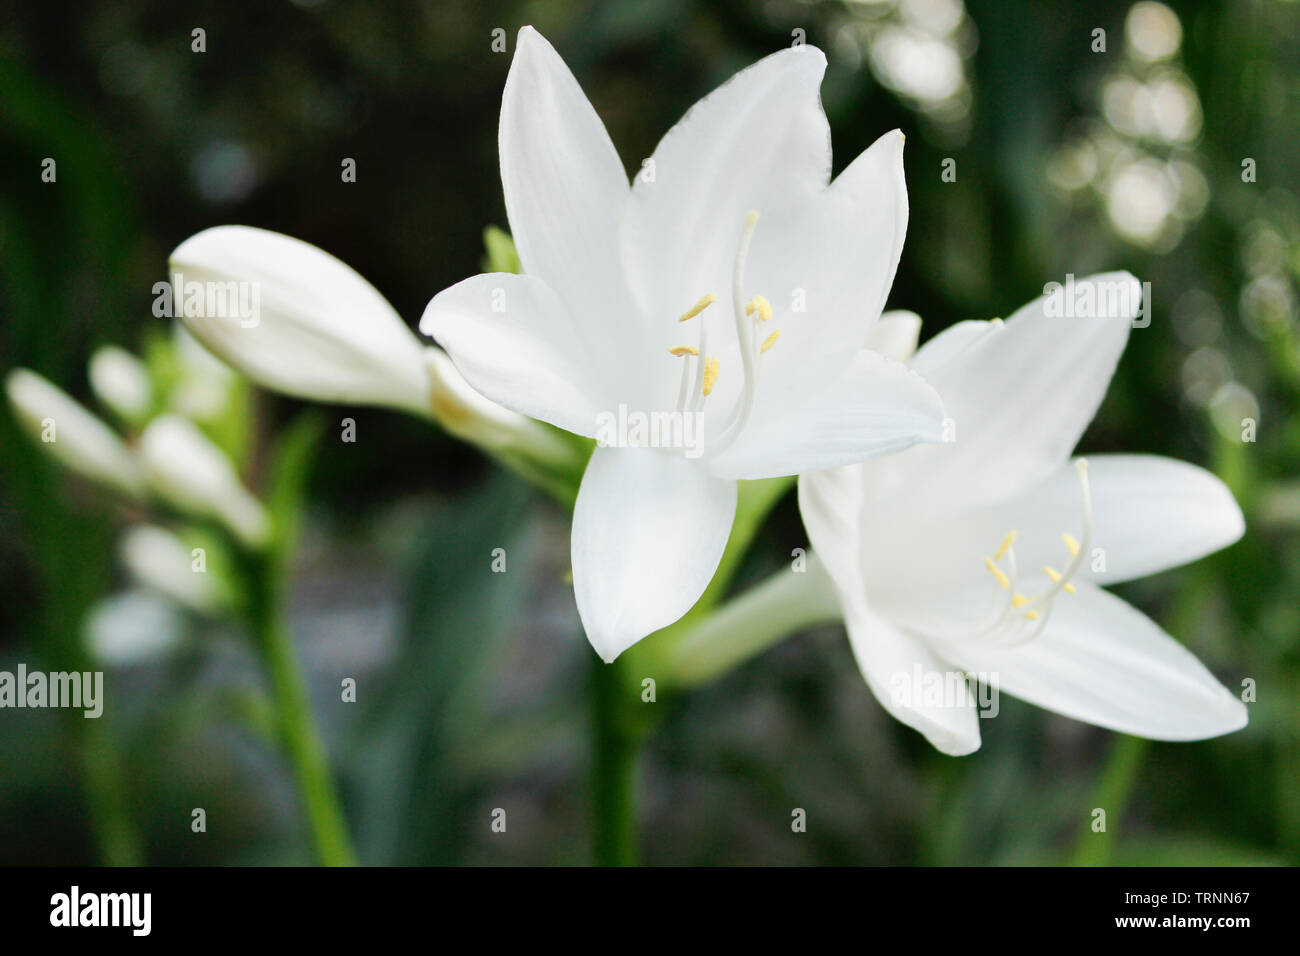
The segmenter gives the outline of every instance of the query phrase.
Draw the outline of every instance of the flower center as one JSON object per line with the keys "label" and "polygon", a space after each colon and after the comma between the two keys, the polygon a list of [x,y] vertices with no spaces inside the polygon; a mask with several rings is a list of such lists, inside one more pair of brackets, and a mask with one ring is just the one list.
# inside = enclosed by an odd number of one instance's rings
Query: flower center
{"label": "flower center", "polygon": [[[776,344],[781,332],[778,328],[764,338],[760,336],[761,323],[772,320],[773,312],[770,302],[761,295],[755,295],[746,301],[744,297],[744,270],[752,238],[759,216],[758,211],[750,211],[746,217],[733,269],[732,296],[735,327],[741,360],[742,391],[736,406],[720,430],[714,453],[722,451],[732,443],[743,428],[753,410],[758,381],[759,357]],[[718,297],[710,292],[698,300],[678,321],[685,322],[700,317],[698,345],[682,345],[671,348],[669,353],[683,360],[676,407],[678,413],[696,413],[702,410],[706,400],[716,385],[720,372],[720,361],[708,353],[708,323],[705,311]]]}
{"label": "flower center", "polygon": [[1080,485],[1083,510],[1083,538],[1082,543],[1067,532],[1061,536],[1069,555],[1064,572],[1045,564],[1042,570],[1051,583],[1047,588],[1027,596],[1017,588],[1019,577],[1014,547],[1019,532],[1013,529],[1002,540],[992,558],[985,557],[983,563],[1005,594],[999,613],[980,630],[980,637],[993,637],[998,643],[1019,644],[1033,640],[1047,624],[1054,601],[1061,592],[1072,594],[1077,592],[1071,582],[1081,568],[1090,545],[1092,529],[1092,511],[1086,459],[1080,458],[1075,463]]}

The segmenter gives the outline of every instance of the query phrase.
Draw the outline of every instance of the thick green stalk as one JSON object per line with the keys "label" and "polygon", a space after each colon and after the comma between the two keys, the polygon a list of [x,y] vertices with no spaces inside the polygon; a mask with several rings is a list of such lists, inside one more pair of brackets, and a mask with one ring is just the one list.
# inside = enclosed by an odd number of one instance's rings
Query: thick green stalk
{"label": "thick green stalk", "polygon": [[279,440],[271,469],[269,508],[272,529],[268,542],[257,550],[245,550],[242,556],[249,623],[265,661],[272,688],[281,737],[298,780],[319,862],[331,866],[355,865],[355,856],[324,748],[311,712],[307,689],[283,613],[283,601],[296,540],[301,507],[314,450],[322,430],[321,419],[309,413],[294,423]]}
{"label": "thick green stalk", "polygon": [[628,718],[632,690],[624,673],[625,665],[618,661],[608,665],[592,654],[590,726],[592,746],[591,780],[592,836],[593,861],[599,866],[635,866],[639,860],[637,812],[638,764],[640,737]]}
{"label": "thick green stalk", "polygon": [[1071,863],[1075,866],[1106,866],[1111,860],[1121,817],[1139,775],[1149,742],[1141,738],[1118,734],[1103,768],[1092,799],[1092,807],[1103,809],[1106,813],[1106,830],[1102,832],[1089,832],[1080,840]]}
{"label": "thick green stalk", "polygon": [[345,820],[332,778],[325,750],[311,713],[309,694],[292,643],[291,635],[278,610],[278,603],[273,594],[267,594],[255,618],[257,634],[271,683],[281,737],[298,781],[316,851],[321,863],[328,866],[351,866],[356,862]]}
{"label": "thick green stalk", "polygon": [[101,723],[102,719],[84,720],[80,712],[75,712],[73,720],[81,722],[78,726],[81,770],[94,834],[101,861],[108,866],[138,866],[144,863],[139,836],[129,811],[119,751],[109,728]]}

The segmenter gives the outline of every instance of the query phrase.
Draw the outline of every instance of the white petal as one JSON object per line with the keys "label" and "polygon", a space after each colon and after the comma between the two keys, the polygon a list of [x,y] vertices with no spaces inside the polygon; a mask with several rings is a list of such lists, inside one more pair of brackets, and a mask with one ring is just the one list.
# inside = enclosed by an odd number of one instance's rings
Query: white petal
{"label": "white petal", "polygon": [[879,320],[868,329],[863,343],[863,347],[876,351],[895,361],[908,362],[916,351],[922,320],[917,313],[905,310],[893,310],[882,314]]}
{"label": "white petal", "polygon": [[1008,497],[1046,478],[1065,461],[1099,406],[1126,343],[1132,318],[1137,314],[1142,289],[1136,280],[1124,272],[1081,279],[1076,285],[1116,290],[1126,306],[1103,317],[1069,318],[1046,315],[1043,297],[1017,311],[1003,326],[993,325],[983,334],[966,325],[957,335],[961,347],[954,356],[944,341],[947,332],[920,349],[911,365],[941,393],[955,430],[955,444],[910,452],[907,459],[909,501],[938,500],[949,506],[972,506]]}
{"label": "white petal", "polygon": [[909,214],[903,162],[904,136],[896,130],[883,135],[856,159],[824,190],[786,223],[760,221],[747,271],[748,291],[766,293],[777,313],[771,324],[783,331],[779,344],[763,356],[763,385],[757,397],[756,416],[775,415],[812,391],[842,375],[883,310],[901,255]]}
{"label": "white petal", "polygon": [[841,593],[846,626],[855,658],[869,687],[891,715],[922,733],[940,752],[951,755],[969,754],[980,747],[980,734],[973,693],[956,671],[933,654],[924,643],[893,627],[887,620],[871,611],[859,590]]}
{"label": "white petal", "polygon": [[945,645],[937,651],[963,668],[996,676],[988,681],[1010,694],[1069,717],[1125,733],[1161,740],[1197,740],[1229,733],[1247,724],[1247,708],[1188,651],[1149,619],[1117,597],[1089,585],[1081,585],[1077,595],[1064,595],[1054,603],[1049,623],[1039,638],[1017,647],[995,648],[964,644]]}
{"label": "white petal", "polygon": [[[1093,514],[1091,553],[1078,574],[1081,579],[1102,585],[1131,580],[1190,563],[1235,542],[1245,531],[1243,516],[1228,487],[1213,474],[1192,464],[1157,456],[1133,455],[1088,455],[1088,472]],[[1060,537],[1064,531],[1080,539],[1083,525],[1080,484],[1072,462],[1040,484],[1003,503],[961,516],[959,528],[949,528],[949,543],[959,540],[983,541],[987,550],[1011,528],[1019,529],[1015,547],[1020,566],[1033,572],[1046,563],[1060,569],[1067,556]]]}
{"label": "white petal", "polygon": [[44,377],[27,369],[15,368],[6,376],[6,390],[18,422],[40,446],[69,469],[93,481],[105,484],[131,496],[138,496],[144,491],[145,479],[139,463],[119,437],[100,419]]}
{"label": "white petal", "polygon": [[755,418],[743,431],[734,445],[709,462],[711,468],[718,476],[746,479],[767,478],[837,467],[906,448],[918,442],[941,442],[945,413],[938,392],[906,366],[864,349],[853,355],[853,363],[840,379],[775,420]]}
{"label": "white petal", "polygon": [[192,423],[175,415],[166,414],[153,419],[140,438],[140,452],[156,491],[172,505],[184,511],[213,518],[223,522],[244,543],[255,548],[264,543],[269,531],[269,520],[261,504],[241,483],[229,458]]}
{"label": "white petal", "polygon": [[700,296],[713,292],[723,299],[720,310],[730,317],[730,274],[746,215],[753,208],[762,213],[752,252],[778,242],[786,224],[807,215],[808,203],[827,185],[830,169],[829,132],[818,94],[826,59],[818,49],[806,47],[778,52],[745,69],[697,103],[662,139],[644,168],[635,176],[626,230],[625,260],[638,302],[651,321],[670,321]]}
{"label": "white petal", "polygon": [[838,589],[851,592],[862,588],[864,581],[861,558],[862,554],[861,533],[864,526],[863,511],[865,500],[862,489],[862,469],[856,465],[801,474],[798,480],[798,499],[801,516],[811,544]]}
{"label": "white petal", "polygon": [[696,461],[647,449],[596,447],[582,482],[574,511],[572,535],[573,578],[578,609],[588,638],[599,655],[608,662],[649,634],[676,621],[693,606],[711,580],[729,537],[736,505],[736,482],[714,478]]}
{"label": "white petal", "polygon": [[587,437],[595,436],[597,414],[617,405],[597,369],[597,358],[576,328],[571,315],[551,289],[538,278],[501,273],[473,276],[437,294],[426,308],[419,327],[424,334],[435,337],[473,388],[493,402],[519,413]]}
{"label": "white petal", "polygon": [[201,291],[230,290],[243,296],[237,308],[233,299],[213,314],[190,314],[183,301],[174,303],[175,313],[203,345],[259,384],[292,395],[320,401],[390,406],[426,415],[429,389],[419,342],[388,303],[371,285],[344,263],[316,247],[284,235],[250,227],[224,226],[203,231],[182,243],[170,256],[174,284],[205,283]]}
{"label": "white petal", "polygon": [[522,28],[503,95],[499,132],[500,163],[508,219],[524,272],[545,282],[557,295],[605,367],[643,343],[637,318],[629,304],[619,249],[619,225],[631,192],[626,173],[606,130],[569,69],[548,42],[530,26]]}

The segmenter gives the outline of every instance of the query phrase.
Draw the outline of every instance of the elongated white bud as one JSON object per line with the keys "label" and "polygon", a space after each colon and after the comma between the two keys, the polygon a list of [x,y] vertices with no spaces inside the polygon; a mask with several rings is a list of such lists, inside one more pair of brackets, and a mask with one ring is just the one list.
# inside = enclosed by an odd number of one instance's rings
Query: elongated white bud
{"label": "elongated white bud", "polygon": [[285,235],[245,226],[220,226],[200,232],[179,245],[171,256],[170,310],[205,347],[258,384],[294,396],[319,401],[392,407],[428,416],[429,386],[419,341],[383,296],[350,267],[317,247]]}
{"label": "elongated white bud", "polygon": [[142,421],[149,412],[152,400],[152,385],[145,365],[135,355],[115,346],[105,346],[96,351],[91,357],[88,368],[89,381],[97,399],[125,420],[134,424]]}
{"label": "elongated white bud", "polygon": [[135,525],[124,534],[119,544],[120,555],[127,570],[138,583],[162,594],[184,607],[203,613],[210,613],[220,606],[219,589],[204,562],[197,567],[192,551],[172,532],[154,525]]}
{"label": "elongated white bud", "polygon": [[120,438],[100,419],[62,390],[35,372],[19,368],[11,371],[6,379],[6,391],[17,420],[39,445],[67,468],[94,482],[108,486],[132,497],[138,497],[145,492],[146,482],[139,462]]}
{"label": "elongated white bud", "polygon": [[156,419],[144,430],[140,444],[141,455],[155,491],[164,499],[180,510],[218,520],[224,524],[246,545],[255,548],[265,543],[269,528],[268,518],[262,505],[241,483],[229,458],[190,421],[168,413]]}

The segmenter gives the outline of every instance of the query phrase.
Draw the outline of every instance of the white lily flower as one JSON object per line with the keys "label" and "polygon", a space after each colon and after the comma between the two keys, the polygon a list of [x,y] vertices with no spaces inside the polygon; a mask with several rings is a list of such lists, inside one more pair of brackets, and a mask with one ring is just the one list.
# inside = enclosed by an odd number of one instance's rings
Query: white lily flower
{"label": "white lily flower", "polygon": [[131,497],[138,497],[145,491],[145,477],[139,462],[122,440],[106,423],[44,377],[27,369],[19,368],[11,371],[6,378],[6,390],[17,420],[36,442],[64,466],[90,480],[110,487]]}
{"label": "white lily flower", "polygon": [[147,369],[142,361],[130,353],[116,346],[106,346],[97,350],[89,360],[88,371],[89,382],[98,399],[128,422],[138,423],[148,414],[152,400],[152,386]]}
{"label": "white lily flower", "polygon": [[961,322],[921,348],[911,363],[942,391],[955,427],[955,444],[913,449],[889,459],[800,476],[800,507],[812,543],[834,581],[856,659],[871,689],[893,716],[915,728],[946,754],[967,754],[981,742],[975,702],[964,682],[953,700],[921,692],[917,680],[943,687],[943,674],[974,674],[1000,690],[1066,716],[1123,732],[1161,740],[1192,740],[1228,733],[1247,723],[1246,709],[1194,656],[1140,612],[1101,588],[1196,560],[1237,540],[1245,530],[1242,515],[1228,488],[1211,473],[1183,462],[1154,456],[1104,455],[1068,461],[1073,447],[1097,410],[1126,342],[1141,290],[1131,275],[1117,274],[1085,279],[1097,288],[1123,289],[1131,306],[1107,317],[1063,318],[1045,314],[1045,298],[1027,305],[1005,322]]}
{"label": "white lily flower", "polygon": [[199,233],[180,243],[169,260],[175,286],[230,289],[222,301],[234,301],[234,291],[249,288],[245,301],[257,303],[257,310],[183,308],[184,296],[177,296],[176,314],[192,334],[213,353],[261,385],[297,397],[325,402],[385,406],[428,416],[430,389],[421,343],[388,302],[372,285],[341,261],[309,243],[266,230],[242,226],[218,226]]}
{"label": "white lily flower", "polygon": [[818,96],[826,58],[812,46],[779,52],[748,68],[700,102],[665,136],[632,185],[602,123],[557,52],[532,28],[523,28],[506,84],[500,123],[500,158],[507,214],[525,275],[479,274],[435,296],[424,314],[420,330],[436,337],[474,388],[508,408],[598,441],[576,500],[571,547],[577,605],[591,644],[605,661],[689,611],[711,579],[730,534],[738,482],[840,465],[941,437],[942,406],[935,391],[904,366],[858,348],[882,310],[900,255],[908,215],[900,132],[887,133],[830,183],[829,129]]}
{"label": "white lily flower", "polygon": [[256,548],[265,543],[269,530],[269,520],[263,506],[242,484],[230,459],[191,422],[176,415],[166,414],[153,420],[141,435],[140,452],[154,487],[159,495],[181,511],[212,518],[223,523],[246,545]]}
{"label": "white lily flower", "polygon": [[191,550],[174,533],[155,525],[141,524],[127,530],[119,543],[119,551],[124,565],[137,582],[168,597],[181,606],[203,613],[211,613],[221,606],[220,591],[206,570],[196,572]]}

